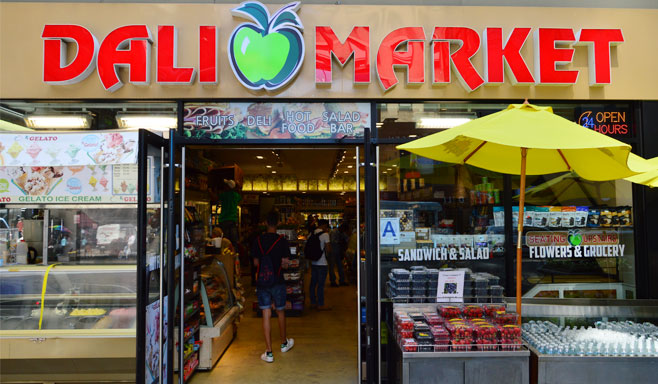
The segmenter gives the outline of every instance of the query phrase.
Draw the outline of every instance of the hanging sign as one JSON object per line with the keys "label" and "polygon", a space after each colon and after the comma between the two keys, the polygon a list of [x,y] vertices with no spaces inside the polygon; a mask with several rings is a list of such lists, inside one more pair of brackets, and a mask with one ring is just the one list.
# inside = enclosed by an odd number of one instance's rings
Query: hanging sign
{"label": "hanging sign", "polygon": [[78,133],[54,133],[50,134],[40,133],[0,134],[0,166],[21,166],[38,167],[99,165],[118,164],[137,164],[137,149],[138,131],[132,132]]}
{"label": "hanging sign", "polygon": [[268,103],[258,102],[252,103],[228,102],[215,104],[186,104],[184,110],[184,133],[186,137],[197,139],[226,140],[255,139],[334,139],[363,137],[364,130],[371,125],[370,104],[366,103]]}
{"label": "hanging sign", "polygon": [[623,257],[626,248],[626,244],[620,244],[618,231],[613,229],[611,230],[579,230],[563,231],[541,232],[528,232],[526,235],[526,244],[529,248],[529,258],[534,259],[571,258],[608,257]]}

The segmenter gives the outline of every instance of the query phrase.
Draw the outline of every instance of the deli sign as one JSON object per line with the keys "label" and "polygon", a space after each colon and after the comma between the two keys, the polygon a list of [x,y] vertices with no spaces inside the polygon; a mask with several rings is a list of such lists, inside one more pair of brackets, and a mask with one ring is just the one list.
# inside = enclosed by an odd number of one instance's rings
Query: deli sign
{"label": "deli sign", "polygon": [[[157,83],[190,85],[197,81],[201,84],[218,84],[218,60],[228,60],[238,81],[248,88],[272,91],[287,85],[294,79],[304,62],[314,64],[316,85],[331,84],[334,61],[341,65],[354,60],[354,84],[369,84],[374,74],[384,92],[400,83],[395,68],[405,68],[407,84],[420,84],[428,82],[436,86],[447,85],[457,78],[466,90],[471,92],[484,85],[500,85],[507,81],[515,85],[574,85],[580,74],[578,70],[562,68],[574,60],[576,45],[588,46],[588,74],[590,87],[611,84],[611,47],[625,41],[621,29],[528,28],[518,27],[508,30],[498,27],[488,27],[481,31],[466,27],[436,25],[430,31],[417,25],[393,29],[377,43],[371,36],[369,26],[354,26],[348,35],[338,36],[331,26],[314,26],[311,30],[314,47],[304,47],[303,33],[310,33],[297,14],[300,3],[286,4],[271,16],[264,4],[248,0],[232,10],[233,15],[248,21],[233,27],[229,42],[219,42],[219,25],[201,25],[194,31],[186,30],[180,33],[195,33],[198,40],[197,64],[193,67],[181,67],[177,65],[178,32],[175,25],[159,25],[154,32],[146,25],[118,26],[100,41],[87,27],[70,24],[47,24],[43,30],[43,82],[53,85],[67,85],[83,81],[96,69],[103,88],[111,92],[121,88],[126,81],[135,85],[148,85],[151,80],[151,48],[156,45],[155,79]],[[525,44],[533,44],[534,58],[524,57],[521,52]],[[75,44],[78,52],[72,60],[67,60],[67,44]],[[471,59],[480,52],[485,58],[481,69],[475,66]],[[227,44],[227,57],[219,58],[219,44]],[[117,71],[122,67],[128,68],[127,78],[122,79]],[[533,72],[527,65],[533,59]]]}

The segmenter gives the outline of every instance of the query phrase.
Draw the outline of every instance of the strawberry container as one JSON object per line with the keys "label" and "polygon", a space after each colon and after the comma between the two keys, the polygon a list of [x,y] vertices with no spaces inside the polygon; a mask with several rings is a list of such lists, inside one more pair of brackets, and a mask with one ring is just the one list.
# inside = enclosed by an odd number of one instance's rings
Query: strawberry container
{"label": "strawberry container", "polygon": [[409,330],[413,330],[414,328],[414,321],[410,318],[400,318],[399,322],[398,323],[398,327],[401,329]]}
{"label": "strawberry container", "polygon": [[402,338],[412,338],[414,335],[414,331],[412,330],[400,329],[399,328],[398,333],[401,337]]}
{"label": "strawberry container", "polygon": [[402,339],[401,342],[401,348],[403,352],[417,352],[418,350],[418,345],[416,341],[412,338],[408,338],[406,339]]}
{"label": "strawberry container", "polygon": [[438,310],[439,314],[445,319],[447,319],[458,318],[461,314],[461,307],[457,306],[447,305],[439,305]]}
{"label": "strawberry container", "polygon": [[431,326],[443,324],[443,318],[442,318],[436,314],[432,313],[430,314],[424,314],[424,318],[426,323]]}
{"label": "strawberry container", "polygon": [[451,345],[453,351],[467,351],[471,350],[473,340],[469,338],[465,339],[455,340],[452,340]]}
{"label": "strawberry container", "polygon": [[483,306],[483,307],[486,317],[493,318],[499,312],[505,313],[507,308],[503,305],[491,304],[490,304]]}
{"label": "strawberry container", "polygon": [[493,319],[496,324],[503,325],[510,325],[517,324],[518,322],[518,314],[514,313],[496,313],[496,314]]}
{"label": "strawberry container", "polygon": [[467,318],[479,318],[483,317],[484,312],[482,307],[475,305],[467,305],[463,307],[462,308],[462,314]]}

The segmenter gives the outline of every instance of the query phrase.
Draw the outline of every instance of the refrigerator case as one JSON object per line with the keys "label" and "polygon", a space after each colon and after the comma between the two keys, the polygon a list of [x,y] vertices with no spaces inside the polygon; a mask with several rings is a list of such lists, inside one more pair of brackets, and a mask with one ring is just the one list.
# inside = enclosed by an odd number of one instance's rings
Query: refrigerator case
{"label": "refrigerator case", "polygon": [[48,267],[40,266],[12,266],[0,268],[0,351],[3,380],[32,379],[63,379],[73,376],[90,380],[110,379],[125,380],[134,380],[135,363],[136,289],[136,265],[106,266],[68,266],[56,265]]}
{"label": "refrigerator case", "polygon": [[229,277],[223,263],[213,258],[209,264],[203,266],[201,270],[201,285],[202,311],[200,331],[200,338],[202,342],[199,359],[199,369],[211,369],[232,341],[237,331],[236,321],[239,316],[239,310],[234,297]]}

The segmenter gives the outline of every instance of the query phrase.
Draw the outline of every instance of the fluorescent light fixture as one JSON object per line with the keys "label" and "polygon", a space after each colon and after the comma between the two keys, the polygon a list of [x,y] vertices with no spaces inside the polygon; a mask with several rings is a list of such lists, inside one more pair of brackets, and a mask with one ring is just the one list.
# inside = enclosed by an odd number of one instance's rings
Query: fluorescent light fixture
{"label": "fluorescent light fixture", "polygon": [[347,170],[342,173],[346,173],[345,174],[349,173]]}
{"label": "fluorescent light fixture", "polygon": [[347,168],[351,168],[349,169],[353,168],[353,165],[348,165]]}
{"label": "fluorescent light fixture", "polygon": [[173,114],[152,114],[152,115],[128,113],[117,113],[116,118],[119,128],[124,129],[146,129],[156,131],[166,131],[177,128],[177,117]]}
{"label": "fluorescent light fixture", "polygon": [[417,123],[416,127],[423,129],[446,129],[455,127],[463,124],[473,120],[476,116],[464,115],[466,116],[438,117],[421,117]]}
{"label": "fluorescent light fixture", "polygon": [[25,121],[28,127],[36,129],[86,129],[90,128],[92,119],[91,115],[87,114],[59,115],[54,114],[50,115],[31,115],[25,116]]}
{"label": "fluorescent light fixture", "polygon": [[272,168],[272,165],[265,165],[265,167],[269,169],[270,168]]}
{"label": "fluorescent light fixture", "polygon": [[413,134],[412,134],[407,137],[411,138],[415,138],[419,135]]}
{"label": "fluorescent light fixture", "polygon": [[257,155],[256,158],[260,160],[264,159],[264,157],[263,156]]}

